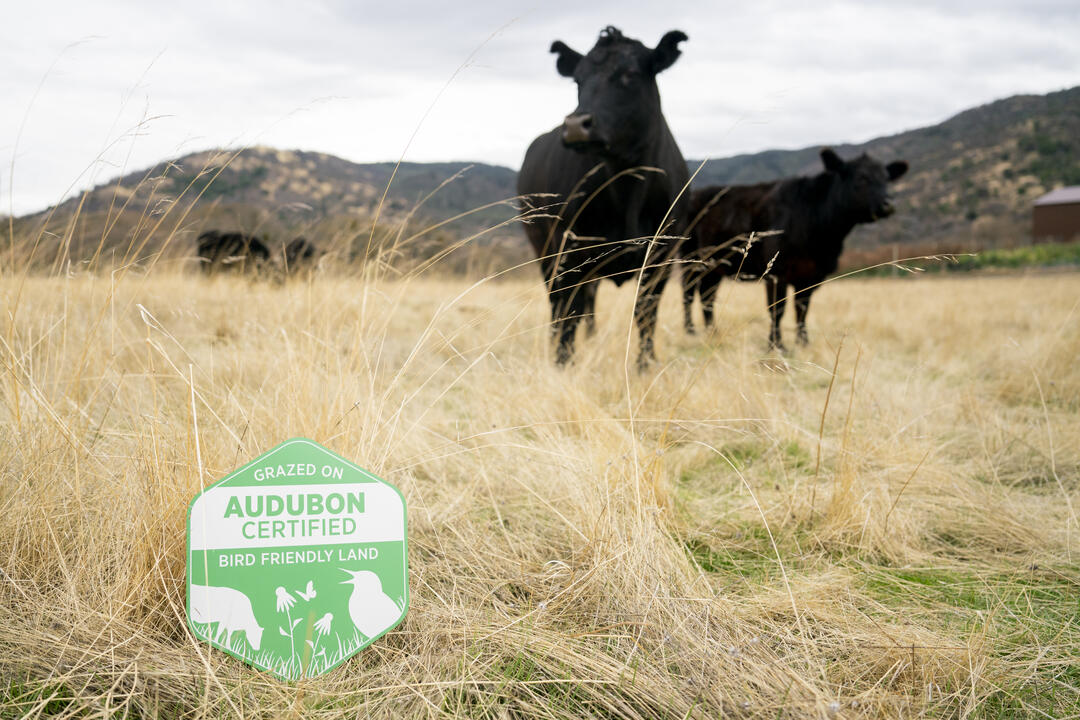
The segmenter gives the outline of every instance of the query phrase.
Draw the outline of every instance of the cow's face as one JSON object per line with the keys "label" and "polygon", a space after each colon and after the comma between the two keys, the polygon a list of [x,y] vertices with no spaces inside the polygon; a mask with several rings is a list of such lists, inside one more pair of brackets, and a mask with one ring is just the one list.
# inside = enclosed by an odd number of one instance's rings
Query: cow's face
{"label": "cow's face", "polygon": [[680,31],[669,31],[654,49],[647,48],[641,42],[624,37],[619,30],[609,26],[601,34],[594,48],[584,57],[560,41],[553,43],[550,51],[558,55],[557,68],[560,74],[574,79],[578,87],[578,105],[576,110],[565,119],[562,129],[562,140],[566,147],[583,152],[596,152],[602,155],[631,162],[640,159],[641,151],[651,142],[662,120],[656,75],[673,64],[681,53],[677,45],[688,37]]}
{"label": "cow's face", "polygon": [[890,216],[895,211],[888,193],[888,183],[896,180],[908,170],[906,161],[897,161],[884,165],[865,154],[845,163],[832,149],[826,148],[820,153],[827,172],[835,174],[838,183],[838,200],[844,211],[854,222],[867,223]]}

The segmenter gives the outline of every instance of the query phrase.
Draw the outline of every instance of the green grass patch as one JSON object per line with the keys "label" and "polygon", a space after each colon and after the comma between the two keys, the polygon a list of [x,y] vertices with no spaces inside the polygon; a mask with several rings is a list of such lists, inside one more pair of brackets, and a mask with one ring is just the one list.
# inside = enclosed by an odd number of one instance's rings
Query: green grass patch
{"label": "green grass patch", "polygon": [[[919,268],[926,272],[965,272],[989,270],[1013,270],[1029,268],[1080,267],[1080,241],[1069,243],[1048,243],[1010,249],[993,249],[957,256],[954,261],[934,260],[909,261],[901,264],[910,267]],[[897,274],[892,266],[882,266],[860,272],[854,277],[891,276]]]}
{"label": "green grass patch", "polygon": [[520,653],[508,661],[497,665],[499,674],[508,680],[513,681],[528,681],[536,679],[539,670],[537,663],[529,657],[523,653]]}
{"label": "green grass patch", "polygon": [[998,661],[987,681],[998,686],[978,708],[974,716],[989,718],[1040,717],[1073,717],[1080,714],[1080,580],[1080,568],[1070,567],[1051,570],[1031,569],[1014,573],[986,572],[931,568],[899,569],[860,566],[858,570],[866,591],[882,603],[904,613],[914,621],[967,641],[983,644]]}
{"label": "green grass patch", "polygon": [[[449,687],[442,700],[440,710],[449,717],[498,720],[508,717],[566,718],[575,717],[594,717],[613,718],[618,716],[609,712],[606,703],[598,704],[598,697],[575,680],[574,669],[562,663],[544,664],[539,655],[535,660],[526,649],[514,656],[496,661],[485,669],[481,682],[462,681],[461,685]],[[481,653],[474,660],[483,658]]]}
{"label": "green grass patch", "polygon": [[781,449],[786,462],[792,469],[804,470],[812,467],[813,459],[809,451],[801,446],[797,441],[790,441],[783,444]]}
{"label": "green grass patch", "polygon": [[0,720],[5,720],[29,717],[53,717],[62,715],[69,717],[85,717],[90,714],[88,709],[77,702],[75,693],[65,685],[57,683],[25,684],[12,680],[0,685]]}
{"label": "green grass patch", "polygon": [[870,568],[859,566],[866,590],[886,604],[912,606],[929,610],[943,610],[942,622],[947,625],[954,622],[956,618],[998,611],[1007,611],[1001,620],[1023,621],[1025,627],[1046,640],[1064,629],[1074,633],[1080,643],[1080,583],[1072,578],[1080,578],[1080,569],[1070,568],[1067,572],[1032,569],[1014,574],[968,572],[951,569],[914,569]]}
{"label": "green grass patch", "polygon": [[741,472],[748,469],[763,458],[766,452],[766,448],[763,444],[751,442],[737,442],[722,445],[717,448],[720,454],[713,454],[705,461],[693,467],[683,470],[679,479],[681,483],[687,483],[720,479],[729,480],[735,475],[732,465]]}
{"label": "green grass patch", "polygon": [[956,262],[938,265],[944,269],[950,271],[966,271],[988,269],[1016,269],[1028,267],[1051,267],[1080,265],[1080,242],[1073,243],[1055,243],[1035,245],[1020,248],[982,251],[974,254],[958,257]]}
{"label": "green grass patch", "polygon": [[[767,530],[763,527],[749,527],[723,537],[702,538],[695,537],[684,540],[682,544],[693,563],[707,573],[717,576],[718,580],[740,580],[749,591],[783,580],[783,575]],[[788,537],[775,537],[785,568],[788,572],[805,570],[809,563],[789,534]]]}
{"label": "green grass patch", "polygon": [[705,572],[738,576],[750,582],[766,583],[772,580],[774,575],[778,577],[779,572],[774,555],[751,549],[736,547],[715,548],[701,540],[693,539],[684,543],[686,550],[695,563]]}

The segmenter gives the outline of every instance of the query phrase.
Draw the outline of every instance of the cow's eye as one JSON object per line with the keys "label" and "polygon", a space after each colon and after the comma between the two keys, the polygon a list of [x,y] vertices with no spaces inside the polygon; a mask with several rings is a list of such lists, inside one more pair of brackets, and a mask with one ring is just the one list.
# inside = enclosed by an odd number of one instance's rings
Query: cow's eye
{"label": "cow's eye", "polygon": [[634,81],[634,73],[627,71],[621,73],[619,79],[620,84],[625,87],[629,87]]}

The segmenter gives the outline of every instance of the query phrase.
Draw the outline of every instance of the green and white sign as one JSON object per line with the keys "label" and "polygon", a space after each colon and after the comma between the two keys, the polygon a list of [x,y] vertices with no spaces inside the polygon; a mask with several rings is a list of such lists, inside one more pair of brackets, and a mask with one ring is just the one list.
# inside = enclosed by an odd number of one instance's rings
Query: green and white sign
{"label": "green and white sign", "polygon": [[282,443],[201,492],[190,504],[188,519],[187,609],[189,626],[198,638],[254,666],[290,681],[326,673],[400,623],[408,608],[406,513],[405,501],[398,489],[309,439],[295,438]]}

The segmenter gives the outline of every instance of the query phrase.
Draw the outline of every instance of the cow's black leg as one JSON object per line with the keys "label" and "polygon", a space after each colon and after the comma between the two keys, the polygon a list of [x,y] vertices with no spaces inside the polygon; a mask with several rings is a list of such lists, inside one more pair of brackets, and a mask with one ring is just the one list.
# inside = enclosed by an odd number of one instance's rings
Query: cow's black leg
{"label": "cow's black leg", "polygon": [[774,275],[765,275],[767,298],[767,305],[771,321],[769,340],[770,349],[785,350],[781,337],[780,325],[786,300],[787,284]]}
{"label": "cow's black leg", "polygon": [[556,324],[556,335],[557,339],[556,354],[556,364],[560,366],[564,366],[572,360],[574,353],[575,336],[577,324],[579,317],[572,315],[560,319]]}
{"label": "cow's black leg", "polygon": [[554,287],[555,280],[554,275],[557,270],[553,263],[542,258],[540,264],[551,309],[550,322],[551,320],[550,329],[553,339],[557,334],[558,330],[559,308],[559,300],[561,296],[555,294]]}
{"label": "cow's black leg", "polygon": [[635,316],[638,326],[640,345],[638,360],[638,367],[641,371],[656,360],[654,345],[654,338],[660,295],[656,290],[643,288],[637,299],[635,307]]}
{"label": "cow's black leg", "polygon": [[577,323],[579,315],[573,312],[573,300],[570,296],[570,290],[559,293],[553,291],[551,296],[552,310],[552,336],[555,342],[556,350],[555,360],[557,365],[562,366],[566,364],[571,360],[574,353],[575,335]]}
{"label": "cow's black leg", "polygon": [[797,325],[797,343],[801,345],[808,345],[808,337],[806,327],[806,317],[813,289],[801,288],[795,286],[793,298],[795,306]]}
{"label": "cow's black leg", "polygon": [[656,360],[654,345],[654,337],[660,300],[669,269],[664,266],[646,267],[642,275],[641,282],[635,304],[635,317],[638,327],[640,343],[638,359],[638,370],[643,370]]}
{"label": "cow's black leg", "polygon": [[684,328],[686,333],[691,335],[695,334],[695,330],[692,315],[693,302],[698,286],[698,274],[692,270],[690,270],[688,265],[684,265],[681,271],[681,279],[684,321]]}
{"label": "cow's black leg", "polygon": [[582,288],[582,292],[584,296],[584,304],[583,311],[585,323],[585,332],[587,337],[591,337],[595,335],[596,329],[595,306],[598,283],[591,283]]}
{"label": "cow's black leg", "polygon": [[715,300],[719,285],[720,279],[709,278],[700,284],[705,325],[706,329],[710,329],[713,325]]}
{"label": "cow's black leg", "polygon": [[577,324],[583,316],[586,304],[586,288],[582,284],[582,273],[577,271],[569,271],[560,274],[554,281],[550,297],[552,305],[553,329],[556,340],[556,363],[561,366],[567,364],[573,357]]}

